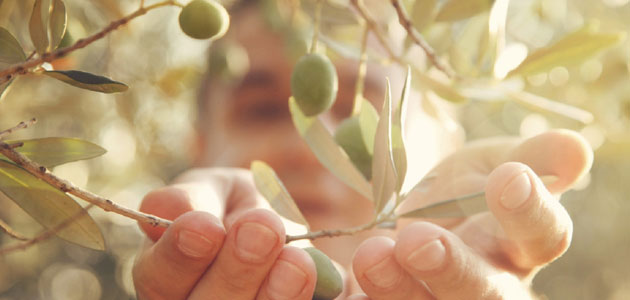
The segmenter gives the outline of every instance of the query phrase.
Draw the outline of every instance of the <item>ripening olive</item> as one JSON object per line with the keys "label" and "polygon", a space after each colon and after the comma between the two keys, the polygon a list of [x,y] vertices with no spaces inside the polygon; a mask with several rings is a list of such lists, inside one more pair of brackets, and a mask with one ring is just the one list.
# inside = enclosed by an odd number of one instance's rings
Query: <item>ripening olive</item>
{"label": "ripening olive", "polygon": [[180,13],[179,18],[179,23],[183,32],[189,36],[196,39],[217,39],[223,36],[226,32],[229,26],[229,16],[225,8],[219,3],[214,0],[193,0],[184,7]]}
{"label": "ripening olive", "polygon": [[343,282],[341,276],[332,263],[329,257],[319,250],[313,247],[309,247],[304,249],[311,257],[316,265],[317,280],[315,289],[312,300],[331,300],[337,297],[342,292],[343,286]]}
{"label": "ripening olive", "polygon": [[336,97],[338,86],[338,80],[335,68],[331,61],[325,55],[317,54],[308,54],[301,57],[295,65],[291,78],[291,90],[296,102],[302,111],[306,116],[313,116],[323,112],[331,107]]}

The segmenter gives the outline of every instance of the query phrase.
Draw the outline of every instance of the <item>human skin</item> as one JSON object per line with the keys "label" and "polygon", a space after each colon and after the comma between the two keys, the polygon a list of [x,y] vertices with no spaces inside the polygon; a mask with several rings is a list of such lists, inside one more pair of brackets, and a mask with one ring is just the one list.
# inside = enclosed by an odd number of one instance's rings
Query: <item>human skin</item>
{"label": "human skin", "polygon": [[[150,192],[143,201],[140,210],[176,220],[167,230],[141,225],[148,238],[132,270],[139,299],[311,299],[316,277],[313,262],[303,250],[285,244],[285,230],[278,216],[264,208],[264,201],[255,189],[251,175],[246,169],[254,158],[269,163],[285,183],[313,230],[356,226],[369,221],[374,214],[371,203],[342,184],[320,165],[292,126],[288,105],[291,63],[285,59],[282,37],[268,30],[253,10],[247,10],[234,22],[227,37],[237,40],[249,51],[250,71],[238,84],[209,83],[202,95],[205,99],[200,124],[197,164],[200,168],[183,173],[172,185]],[[463,194],[485,190],[490,211],[466,218],[443,220],[400,220],[397,225],[398,231],[379,230],[348,237],[316,240],[315,244],[341,265],[347,267],[347,286],[342,298],[359,291],[352,299],[530,299],[530,284],[537,271],[565,252],[570,243],[572,227],[570,217],[558,201],[558,196],[569,188],[591,167],[592,153],[582,138],[570,131],[552,131],[530,139],[502,138],[480,141],[462,148],[443,160],[429,173],[433,179],[412,191],[408,202],[400,209],[407,210]],[[348,68],[338,63],[340,89],[337,104],[322,119],[332,127],[349,114],[353,92],[354,68]],[[383,97],[381,79],[370,74],[365,95],[373,101]],[[558,179],[546,187],[539,180],[542,175],[553,175]],[[423,132],[410,131],[407,137],[411,141],[423,140]]]}

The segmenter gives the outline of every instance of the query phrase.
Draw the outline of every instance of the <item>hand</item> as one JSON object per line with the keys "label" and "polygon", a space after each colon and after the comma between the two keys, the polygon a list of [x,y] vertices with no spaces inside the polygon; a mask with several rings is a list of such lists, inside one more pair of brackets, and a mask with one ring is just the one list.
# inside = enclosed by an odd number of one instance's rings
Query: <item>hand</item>
{"label": "hand", "polygon": [[[570,216],[558,201],[558,195],[570,188],[592,165],[592,150],[576,133],[562,130],[548,132],[522,142],[512,139],[497,139],[478,142],[452,155],[430,172],[434,179],[415,189],[409,206],[419,207],[435,202],[485,189],[489,212],[466,218],[435,223],[414,221],[403,226],[396,241],[381,236],[366,240],[355,253],[353,269],[358,282],[367,295],[354,295],[353,299],[531,299],[530,284],[537,271],[564,253],[570,245],[572,229]],[[553,175],[558,179],[545,187],[538,176]]]}
{"label": "hand", "polygon": [[[133,277],[139,299],[297,299],[310,300],[316,283],[315,265],[310,257],[304,250],[290,246],[285,246],[285,229],[280,219],[268,210],[254,208],[264,205],[254,187],[251,175],[247,170],[217,169],[191,171],[183,175],[174,185],[156,190],[146,195],[141,206],[142,211],[160,216],[175,221],[167,230],[144,224],[140,226],[149,238],[140,252],[133,268]],[[195,204],[202,204],[216,215],[200,211],[193,211]]]}

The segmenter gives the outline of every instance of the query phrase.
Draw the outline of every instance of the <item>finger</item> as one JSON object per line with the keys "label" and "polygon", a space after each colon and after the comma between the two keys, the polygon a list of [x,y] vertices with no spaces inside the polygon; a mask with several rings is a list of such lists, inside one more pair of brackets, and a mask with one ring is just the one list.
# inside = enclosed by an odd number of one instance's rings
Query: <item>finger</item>
{"label": "finger", "polygon": [[177,218],[156,243],[141,253],[133,268],[133,276],[139,299],[186,299],[195,284],[203,274],[216,256],[223,243],[225,236],[225,231],[221,223],[216,217],[204,212],[189,212]]}
{"label": "finger", "polygon": [[217,299],[254,299],[260,287],[283,248],[285,240],[285,231],[279,218],[274,214],[266,210],[257,209],[244,213],[229,229],[223,246],[212,266],[201,279],[193,291],[189,299],[205,299],[211,294]]}
{"label": "finger", "polygon": [[385,237],[373,237],[363,242],[358,248],[353,260],[353,268],[355,276],[362,289],[370,298],[375,300],[382,299],[434,299],[423,285],[414,279],[399,265],[394,256],[394,250],[395,244],[392,239]]}
{"label": "finger", "polygon": [[547,190],[540,180],[529,167],[520,163],[511,162],[503,164],[494,170],[488,178],[486,189],[487,204],[505,232],[508,240],[512,241],[520,251],[509,251],[513,262],[519,267],[528,268],[545,264],[553,260],[566,251],[570,244],[572,229],[572,221],[564,208]]}
{"label": "finger", "polygon": [[[140,211],[161,217],[170,220],[174,220],[181,215],[189,211],[193,210],[188,194],[185,190],[174,187],[165,187],[153,191],[147,194],[144,198],[140,207]],[[156,241],[163,235],[167,228],[153,226],[147,223],[140,223],[139,226],[152,241]]]}
{"label": "finger", "polygon": [[[193,184],[199,190],[200,188],[203,192],[195,192],[200,197],[191,197],[191,200],[196,208],[209,211],[223,219],[226,228],[230,228],[231,224],[244,213],[249,210],[255,208],[269,208],[265,200],[259,195],[256,189],[251,172],[245,169],[229,168],[210,168],[206,169],[196,169],[188,171],[178,177],[175,181],[179,184]],[[218,201],[208,201],[208,198],[218,199]]]}
{"label": "finger", "polygon": [[516,299],[504,296],[506,292],[515,292],[524,293],[523,289],[519,287],[518,280],[512,279],[510,284],[506,286],[499,286],[491,280],[497,273],[469,248],[456,236],[450,232],[434,224],[426,222],[416,222],[402,229],[394,250],[396,261],[416,280],[425,282],[432,294],[438,299]]}
{"label": "finger", "polygon": [[347,300],[371,300],[367,295],[361,294],[355,294],[351,296],[347,298],[345,299]]}
{"label": "finger", "polygon": [[282,300],[286,299],[305,300],[311,300],[317,279],[317,273],[315,265],[313,261],[305,251],[299,248],[287,246],[282,251],[270,271],[266,280],[258,293],[257,299],[262,300]]}
{"label": "finger", "polygon": [[565,191],[569,188],[591,168],[593,159],[593,153],[591,148],[582,136],[572,131],[566,130],[553,130],[526,140],[514,149],[509,156],[507,160],[521,162],[531,167],[535,173],[541,176],[546,175],[555,175],[559,180],[548,185],[548,189],[553,193],[560,193]]}

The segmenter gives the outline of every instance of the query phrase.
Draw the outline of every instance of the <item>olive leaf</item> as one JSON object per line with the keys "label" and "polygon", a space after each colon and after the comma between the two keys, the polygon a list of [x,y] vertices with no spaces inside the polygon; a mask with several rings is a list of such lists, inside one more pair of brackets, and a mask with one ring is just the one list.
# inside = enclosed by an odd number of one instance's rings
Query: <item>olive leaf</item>
{"label": "olive leaf", "polygon": [[83,140],[75,138],[48,137],[39,139],[5,141],[9,144],[23,143],[16,150],[30,159],[48,168],[52,168],[65,163],[97,157],[106,153],[106,150],[96,144]]}
{"label": "olive leaf", "polygon": [[594,119],[594,115],[590,112],[571,105],[556,101],[534,94],[523,91],[505,91],[504,95],[514,100],[514,101],[531,109],[545,113],[552,113],[578,121],[587,124],[591,123]]}
{"label": "olive leaf", "polygon": [[68,71],[45,71],[44,74],[51,77],[76,87],[93,91],[105,93],[125,92],[129,87],[123,83],[112,80],[108,78],[81,71],[72,70]]}
{"label": "olive leaf", "polygon": [[594,24],[587,24],[585,27],[567,35],[550,46],[537,50],[527,56],[521,64],[513,70],[509,72],[507,76],[520,75],[526,76],[548,71],[557,66],[565,66],[580,63],[600,52],[616,45],[623,41],[626,35],[624,32],[608,33],[599,33],[595,32],[597,28]]}
{"label": "olive leaf", "polygon": [[483,12],[490,9],[494,1],[495,0],[450,0],[443,4],[435,18],[436,21],[441,22],[450,22],[457,21],[468,18]]}
{"label": "olive leaf", "polygon": [[[321,17],[320,22],[329,26],[335,26],[354,25],[358,24],[358,19],[356,14],[351,10],[349,5],[343,5],[340,3],[336,3],[332,1],[323,1],[321,4]],[[307,13],[310,17],[314,19],[316,13],[317,7],[316,1],[306,1],[302,0],[300,3],[300,7],[302,11]]]}
{"label": "olive leaf", "polygon": [[427,88],[436,94],[441,98],[450,102],[457,103],[463,103],[468,101],[468,98],[463,95],[455,88],[449,85],[420,72],[415,69],[412,69],[413,73],[413,77],[419,82],[418,86]]}
{"label": "olive leaf", "polygon": [[400,100],[396,110],[393,114],[392,119],[392,134],[391,138],[392,144],[392,153],[395,171],[396,171],[396,178],[397,183],[395,191],[400,192],[402,186],[407,173],[407,162],[406,151],[404,141],[404,118],[406,114],[407,104],[409,95],[411,78],[411,70],[409,65],[407,68],[407,73]]}
{"label": "olive leaf", "polygon": [[43,13],[48,12],[48,5],[44,10],[42,4],[42,0],[35,0],[29,23],[29,29],[30,35],[32,42],[36,49],[37,53],[41,55],[47,51],[49,44],[48,36],[47,31],[48,31],[47,24],[45,20],[48,16]]}
{"label": "olive leaf", "polygon": [[391,91],[389,79],[387,79],[387,86],[385,95],[385,99],[377,127],[376,132],[374,148],[373,165],[372,164],[373,178],[372,182],[373,188],[373,196],[376,212],[379,214],[391,198],[398,184],[394,165],[392,149],[392,114]]}
{"label": "olive leaf", "polygon": [[21,46],[17,40],[9,31],[2,27],[0,27],[0,63],[11,64],[17,63],[26,60],[26,56]]}
{"label": "olive leaf", "polygon": [[294,222],[305,225],[308,229],[309,226],[293,199],[273,169],[265,163],[261,161],[253,161],[250,167],[255,183],[257,189],[264,197],[278,214]]}
{"label": "olive leaf", "polygon": [[322,164],[333,174],[347,185],[355,190],[368,199],[372,199],[370,185],[362,175],[351,162],[346,154],[335,141],[331,134],[317,117],[306,117],[295,101],[292,96],[289,100],[289,106],[293,122],[300,135],[306,142],[311,150]]}
{"label": "olive leaf", "polygon": [[51,50],[55,50],[59,45],[65,33],[67,25],[67,17],[65,5],[62,0],[53,0],[52,5],[52,9],[50,19],[50,46]]}
{"label": "olive leaf", "polygon": [[454,218],[470,216],[482,212],[487,211],[488,209],[485,198],[485,192],[478,192],[440,202],[424,207],[410,211],[399,216],[402,218]]}
{"label": "olive leaf", "polygon": [[[83,208],[70,197],[47,183],[37,178],[18,166],[0,159],[0,190],[43,226],[49,229],[53,228],[79,213]],[[92,249],[105,250],[103,235],[94,220],[87,214],[57,232],[57,236],[70,242]]]}

